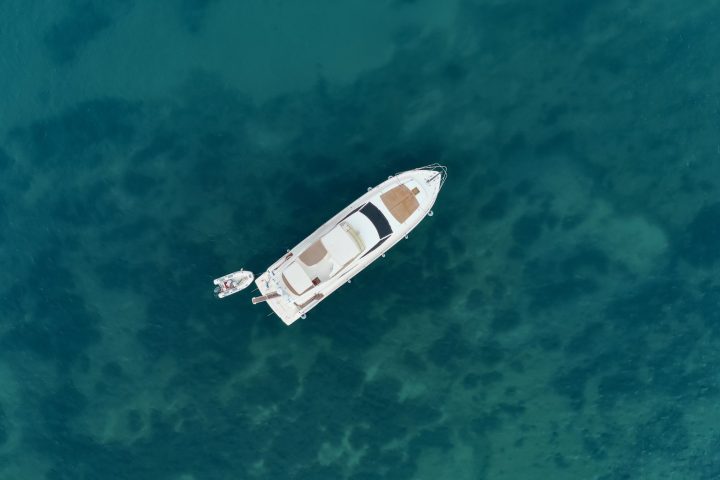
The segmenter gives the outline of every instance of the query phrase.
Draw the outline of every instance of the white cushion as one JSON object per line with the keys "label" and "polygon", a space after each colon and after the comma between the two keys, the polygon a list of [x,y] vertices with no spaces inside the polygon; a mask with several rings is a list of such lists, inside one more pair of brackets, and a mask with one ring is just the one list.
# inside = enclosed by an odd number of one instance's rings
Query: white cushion
{"label": "white cushion", "polygon": [[283,272],[283,274],[290,285],[295,292],[301,293],[312,287],[313,285],[311,280],[302,268],[297,262],[292,262]]}
{"label": "white cushion", "polygon": [[327,234],[320,239],[322,243],[336,264],[340,266],[344,265],[357,256],[360,252],[358,245],[352,237],[338,225]]}
{"label": "white cushion", "polygon": [[371,220],[364,214],[360,212],[356,212],[346,219],[344,223],[347,223],[358,233],[362,240],[366,249],[375,245],[380,239],[378,235],[377,230]]}

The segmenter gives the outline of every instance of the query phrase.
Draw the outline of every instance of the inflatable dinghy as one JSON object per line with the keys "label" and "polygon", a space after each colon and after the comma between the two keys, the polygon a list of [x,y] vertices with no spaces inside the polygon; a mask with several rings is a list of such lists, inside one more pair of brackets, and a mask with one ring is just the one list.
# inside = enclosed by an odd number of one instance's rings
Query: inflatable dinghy
{"label": "inflatable dinghy", "polygon": [[216,279],[213,282],[216,286],[214,290],[215,295],[219,298],[223,298],[238,292],[246,288],[251,285],[254,279],[254,273],[247,271],[242,270],[222,276]]}

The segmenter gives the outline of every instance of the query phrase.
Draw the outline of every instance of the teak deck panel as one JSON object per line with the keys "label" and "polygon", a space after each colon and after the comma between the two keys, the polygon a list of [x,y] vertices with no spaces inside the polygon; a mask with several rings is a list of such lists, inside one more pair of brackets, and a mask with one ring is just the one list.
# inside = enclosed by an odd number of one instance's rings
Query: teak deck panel
{"label": "teak deck panel", "polygon": [[300,260],[308,266],[312,266],[316,264],[322,260],[327,253],[327,251],[321,241],[319,239],[310,246],[299,256]]}
{"label": "teak deck panel", "polygon": [[402,184],[395,187],[381,195],[382,201],[398,222],[403,223],[418,209],[419,205],[418,201],[410,190],[406,185]]}

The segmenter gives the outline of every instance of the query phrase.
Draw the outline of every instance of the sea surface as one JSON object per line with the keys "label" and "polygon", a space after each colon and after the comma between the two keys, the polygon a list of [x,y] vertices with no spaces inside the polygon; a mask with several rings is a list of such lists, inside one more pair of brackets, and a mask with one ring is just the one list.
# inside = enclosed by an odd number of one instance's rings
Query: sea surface
{"label": "sea surface", "polygon": [[[720,476],[720,8],[718,2],[559,0],[307,0],[67,0],[4,0],[0,5],[0,480],[533,480],[717,480]],[[436,162],[448,165],[449,176],[430,217],[395,248],[289,328],[264,305],[252,306],[247,291],[221,301],[212,297],[212,278],[242,267],[259,273],[323,222],[390,174]]]}

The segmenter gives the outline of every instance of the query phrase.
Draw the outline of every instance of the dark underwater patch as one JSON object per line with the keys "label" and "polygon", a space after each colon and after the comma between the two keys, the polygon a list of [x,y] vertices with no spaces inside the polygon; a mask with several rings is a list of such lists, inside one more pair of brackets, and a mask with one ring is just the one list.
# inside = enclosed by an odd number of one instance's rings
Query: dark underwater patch
{"label": "dark underwater patch", "polygon": [[6,202],[2,194],[0,194],[0,245],[5,239],[5,231],[7,220],[5,209],[6,209]]}
{"label": "dark underwater patch", "polygon": [[184,143],[185,138],[180,135],[176,132],[170,131],[161,128],[156,130],[146,145],[140,147],[137,151],[132,154],[129,163],[134,166],[148,164],[152,164],[165,157],[180,158],[184,158],[186,145]]}
{"label": "dark underwater patch", "polygon": [[307,460],[317,457],[321,445],[324,440],[333,440],[334,436],[329,438],[317,425],[312,425],[308,422],[300,422],[289,419],[281,419],[280,423],[275,430],[276,434],[271,444],[266,457],[266,466],[270,467],[267,478],[293,478],[286,473],[282,476],[276,476],[285,470],[292,470],[300,466],[316,464]]}
{"label": "dark underwater patch", "polygon": [[6,443],[8,439],[9,435],[9,429],[8,420],[3,407],[0,403],[0,447]]}
{"label": "dark underwater patch", "polygon": [[714,480],[720,477],[720,434],[714,434],[706,441],[701,442],[701,447],[697,453],[693,452],[691,459],[698,480]]}
{"label": "dark underwater patch", "polygon": [[566,459],[565,456],[560,453],[556,453],[553,457],[553,462],[558,468],[563,469],[567,469],[570,465]]}
{"label": "dark underwater patch", "polygon": [[588,324],[577,334],[570,339],[566,345],[564,350],[567,355],[586,355],[597,350],[597,345],[602,345],[607,341],[606,334],[604,329],[605,325],[601,322],[593,322]]}
{"label": "dark underwater patch", "polygon": [[214,4],[218,3],[218,0],[179,0],[178,4],[179,14],[183,24],[189,33],[198,33],[202,28],[208,11]]}
{"label": "dark underwater patch", "polygon": [[43,40],[48,53],[52,61],[61,65],[74,61],[82,49],[102,32],[112,25],[112,20],[110,16],[93,2],[85,2],[78,5],[64,18],[50,27],[45,33]]}
{"label": "dark underwater patch", "polygon": [[445,79],[449,82],[453,84],[459,83],[466,79],[469,73],[468,68],[461,62],[454,61],[450,61],[444,65],[441,70],[442,76]]}
{"label": "dark underwater patch", "polygon": [[353,417],[358,423],[350,437],[351,444],[357,448],[363,447],[376,448],[411,435],[415,437],[420,429],[436,422],[441,418],[441,413],[432,406],[424,403],[422,399],[410,399],[400,402],[399,397],[401,384],[398,380],[388,377],[384,377],[367,382],[361,393],[355,400],[352,407]]}
{"label": "dark underwater patch", "polygon": [[525,412],[526,408],[522,402],[512,403],[504,402],[500,402],[494,407],[495,411],[512,419],[516,419],[522,416]]}
{"label": "dark underwater patch", "polygon": [[560,266],[562,273],[569,276],[588,275],[602,275],[608,272],[610,261],[605,253],[598,249],[593,247],[580,247],[569,254],[562,262]]}
{"label": "dark underwater patch", "polygon": [[410,455],[406,455],[404,450],[397,448],[380,450],[377,446],[373,446],[366,453],[359,464],[353,468],[353,474],[350,478],[353,480],[373,479],[378,475],[382,478],[412,479],[416,469],[415,459]]}
{"label": "dark underwater patch", "polygon": [[122,186],[125,191],[131,195],[137,197],[144,197],[155,190],[155,192],[160,182],[160,180],[153,176],[133,171],[128,171],[124,176],[122,182]]}
{"label": "dark underwater patch", "polygon": [[683,412],[678,407],[666,407],[659,410],[652,418],[638,426],[635,432],[635,449],[639,452],[646,454],[671,455],[676,456],[688,448],[690,444],[690,432],[685,424]]}
{"label": "dark underwater patch", "polygon": [[435,365],[450,368],[456,360],[468,356],[471,351],[470,345],[463,335],[462,330],[459,324],[452,324],[446,330],[442,337],[434,342],[430,347],[427,354],[427,358]]}
{"label": "dark underwater patch", "polygon": [[6,152],[1,146],[0,148],[0,173],[5,174],[10,168],[14,162],[13,160]]}
{"label": "dark underwater patch", "polygon": [[608,456],[608,447],[615,447],[615,442],[613,442],[611,435],[604,433],[594,436],[589,432],[583,432],[583,437],[582,442],[584,451],[588,453],[594,460],[600,461],[606,459]]}
{"label": "dark underwater patch", "polygon": [[463,377],[462,383],[464,388],[469,390],[473,389],[479,385],[480,381],[480,375],[473,373],[469,373]]}
{"label": "dark underwater patch", "polygon": [[719,44],[715,29],[701,18],[692,18],[674,25],[669,29],[665,30],[662,40],[653,44],[652,54],[647,61],[649,66],[655,71],[664,73],[676,69],[682,69],[684,74],[690,77],[707,74],[709,62],[717,61],[717,49]]}
{"label": "dark underwater patch", "polygon": [[605,409],[613,408],[622,398],[631,398],[636,401],[641,398],[641,392],[645,386],[638,376],[632,373],[621,372],[616,374],[603,376],[600,380],[598,384],[599,404]]}
{"label": "dark underwater patch", "polygon": [[[185,366],[186,381],[192,384],[204,381],[213,381],[207,374],[215,369],[213,376],[223,376],[228,365],[241,365],[250,358],[247,346],[251,340],[248,330],[252,330],[253,323],[258,317],[245,314],[244,322],[238,322],[238,313],[250,308],[245,304],[233,313],[207,293],[207,279],[197,275],[197,271],[217,271],[222,262],[216,258],[211,249],[199,244],[178,239],[173,247],[173,264],[165,267],[174,273],[170,276],[148,267],[141,279],[147,301],[147,322],[137,333],[137,338],[146,349],[149,357],[153,359],[168,355],[173,355],[178,363]],[[197,292],[192,295],[176,296],[169,302],[164,291],[176,291]],[[163,285],[166,290],[155,289],[156,285]],[[197,325],[201,318],[203,323],[202,330]],[[214,352],[208,359],[207,352]],[[193,373],[199,375],[193,379]],[[206,294],[205,300],[200,296]]]}
{"label": "dark underwater patch", "polygon": [[[349,480],[382,480],[385,478],[383,474],[377,472],[367,471],[359,471],[361,472],[356,472],[352,474],[349,478]],[[403,0],[401,1],[407,1]]]}
{"label": "dark underwater patch", "polygon": [[29,155],[34,165],[41,167],[94,168],[104,163],[103,157],[90,151],[94,147],[110,144],[119,147],[127,147],[133,142],[140,114],[138,104],[116,99],[99,99],[81,103],[64,111],[61,115],[32,123],[25,127],[16,128],[10,131],[9,138],[19,144]]}
{"label": "dark underwater patch", "polygon": [[[324,302],[312,313],[317,322],[307,326],[307,331],[318,335],[325,336],[332,335],[332,350],[343,356],[349,352],[361,352],[373,345],[395,326],[407,316],[406,302],[400,300],[386,308],[384,312],[376,314],[370,314],[362,302],[355,307],[349,308],[353,301],[375,302],[380,300],[377,294],[377,285],[359,286],[367,272],[363,272],[357,279],[353,279],[353,283],[341,289],[333,294],[333,299]],[[337,322],[335,326],[328,328],[327,321]]]}
{"label": "dark underwater patch", "polygon": [[501,428],[503,424],[502,420],[497,412],[487,412],[471,420],[470,423],[471,428],[478,434],[486,434]]}
{"label": "dark underwater patch", "polygon": [[628,291],[627,295],[613,299],[606,307],[606,316],[624,330],[635,330],[651,324],[660,324],[666,316],[669,307],[675,305],[677,315],[677,308],[681,308],[687,293],[681,283],[672,278],[646,282]]}
{"label": "dark underwater patch", "polygon": [[129,432],[135,434],[141,431],[143,424],[143,420],[140,411],[133,409],[128,412],[126,418],[126,427]]}
{"label": "dark underwater patch", "polygon": [[588,295],[596,292],[598,288],[597,282],[589,279],[578,279],[567,278],[557,280],[551,283],[541,284],[530,291],[532,300],[530,305],[531,309],[540,309],[551,308],[558,305],[573,301],[585,295]]}
{"label": "dark underwater patch", "polygon": [[[506,161],[517,159],[522,159],[520,158],[528,152],[528,143],[524,133],[518,132],[511,136],[509,140],[502,145],[498,154]],[[523,194],[522,192],[517,192],[517,188],[516,193]]]}
{"label": "dark underwater patch", "polygon": [[544,117],[543,119],[543,123],[548,126],[552,126],[556,124],[559,118],[568,113],[569,109],[567,105],[563,104],[553,104],[544,107],[543,110]]}
{"label": "dark underwater patch", "polygon": [[494,340],[483,340],[478,346],[476,352],[481,363],[487,366],[495,366],[505,358],[505,350],[500,343]]}
{"label": "dark underwater patch", "polygon": [[508,289],[506,285],[503,281],[502,277],[494,275],[488,275],[485,277],[485,281],[491,289],[492,297],[497,300],[501,300],[505,295],[507,293]]}
{"label": "dark underwater patch", "polygon": [[720,333],[720,309],[716,307],[720,304],[720,286],[711,286],[706,284],[699,287],[702,293],[699,299],[693,301],[693,308],[696,309],[706,328],[716,336]]}
{"label": "dark underwater patch", "polygon": [[97,227],[104,224],[116,224],[121,214],[120,210],[110,193],[111,185],[106,182],[100,182],[94,185],[86,187],[82,192],[76,191],[74,195],[63,195],[56,199],[51,209],[52,217],[60,222],[64,222],[79,227]]}
{"label": "dark underwater patch", "polygon": [[[26,431],[27,440],[29,444],[43,453],[53,456],[66,457],[63,470],[69,473],[77,471],[78,463],[82,463],[75,455],[81,453],[80,445],[87,443],[85,439],[73,433],[70,425],[75,418],[87,408],[88,400],[76,387],[73,383],[67,381],[57,388],[34,399],[39,417],[39,428]],[[67,478],[58,476],[54,478]]]}
{"label": "dark underwater patch", "polygon": [[509,331],[517,327],[521,322],[522,318],[519,312],[513,309],[507,309],[496,312],[490,325],[490,327],[493,333],[500,333]]}
{"label": "dark underwater patch", "polygon": [[[458,280],[453,276],[449,267],[449,256],[445,251],[435,248],[429,245],[426,250],[430,255],[421,256],[417,255],[400,259],[393,259],[394,251],[389,251],[387,259],[379,259],[376,266],[370,267],[383,270],[371,273],[382,277],[378,283],[373,284],[373,288],[367,292],[373,300],[382,298],[381,289],[391,287],[396,296],[393,304],[379,320],[383,322],[382,331],[387,331],[407,315],[407,301],[412,300],[419,310],[435,312],[441,316],[452,303],[459,288]],[[441,282],[429,283],[426,278],[443,278]],[[365,273],[358,277],[358,281],[363,281]]]}
{"label": "dark underwater patch", "polygon": [[549,308],[574,301],[583,296],[595,293],[598,288],[598,282],[606,272],[609,267],[609,261],[603,253],[596,249],[589,247],[581,247],[575,250],[555,252],[551,255],[529,261],[526,266],[527,280],[532,286],[528,291],[530,298],[530,308],[535,309]]}
{"label": "dark underwater patch", "polygon": [[576,34],[578,30],[581,30],[591,13],[606,3],[599,0],[588,0],[580,2],[572,0],[554,0],[546,11],[548,15],[546,25],[555,34],[561,33]]}
{"label": "dark underwater patch", "polygon": [[650,355],[646,355],[646,368],[651,380],[648,382],[653,391],[675,398],[680,397],[691,399],[711,398],[720,394],[720,387],[710,379],[714,376],[712,365],[706,363],[696,367],[690,360],[697,352],[698,346],[705,333],[701,330],[696,331],[689,329],[674,334],[671,340],[664,345],[652,351]]}
{"label": "dark underwater patch", "polygon": [[415,371],[420,372],[427,370],[427,366],[422,357],[422,356],[415,352],[410,350],[405,350],[402,359],[402,363],[409,368]]}
{"label": "dark underwater patch", "polygon": [[382,444],[401,438],[407,434],[412,425],[408,420],[413,417],[404,414],[402,405],[398,400],[401,384],[395,379],[386,377],[368,382],[364,387],[362,393],[356,400],[354,410],[367,426],[354,429],[352,440],[354,445]]}
{"label": "dark underwater patch", "polygon": [[244,402],[260,406],[272,403],[279,403],[294,396],[300,384],[298,373],[296,368],[290,365],[282,365],[276,360],[271,360],[262,375],[252,377],[242,388],[240,394]]}
{"label": "dark underwater patch", "polygon": [[517,245],[523,248],[529,247],[539,239],[549,219],[546,214],[525,214],[515,221],[512,228],[512,236]]}
{"label": "dark underwater patch", "polygon": [[503,380],[504,376],[501,372],[497,371],[492,371],[481,374],[479,378],[482,385],[487,387],[500,382]]}
{"label": "dark underwater patch", "polygon": [[601,370],[601,362],[596,361],[594,362],[581,364],[567,369],[561,369],[554,373],[550,381],[550,385],[556,393],[567,398],[573,408],[579,409],[584,405],[585,399],[584,394],[587,382]]}
{"label": "dark underwater patch", "polygon": [[582,215],[574,215],[565,217],[561,218],[560,227],[566,231],[572,230],[581,224],[585,219]]}
{"label": "dark underwater patch", "polygon": [[524,179],[526,180],[522,180],[516,184],[513,190],[514,194],[525,197],[529,196],[533,190],[533,184],[531,181]]}
{"label": "dark underwater patch", "polygon": [[504,190],[498,190],[480,209],[480,218],[483,220],[498,220],[503,218],[509,210],[510,206],[510,196],[508,192]]}
{"label": "dark underwater patch", "polygon": [[467,310],[476,311],[483,307],[485,304],[485,297],[481,289],[475,288],[470,291],[467,297],[465,303],[465,307]]}
{"label": "dark underwater patch", "polygon": [[17,322],[2,338],[2,345],[5,350],[21,350],[30,351],[41,359],[57,361],[61,365],[66,365],[78,358],[85,349],[99,340],[100,336],[97,326],[97,318],[87,310],[81,298],[67,293],[60,297],[48,298],[34,308],[32,320]]}
{"label": "dark underwater patch", "polygon": [[[86,349],[101,339],[98,324],[99,319],[87,306],[83,298],[74,291],[73,273],[57,263],[57,259],[62,257],[59,251],[51,250],[37,255],[33,267],[19,283],[10,289],[6,297],[11,300],[6,306],[13,306],[12,311],[28,312],[27,316],[10,316],[9,327],[0,340],[0,344],[5,351],[28,351],[40,359],[56,361],[64,369],[81,356]],[[43,295],[39,296],[29,287],[35,284],[41,278],[44,285],[53,286],[43,290]]]}
{"label": "dark underwater patch", "polygon": [[179,356],[189,347],[190,339],[196,335],[188,324],[188,313],[185,306],[175,307],[162,300],[151,301],[147,308],[148,320],[145,326],[137,332],[137,339],[147,351],[151,358],[156,359],[168,354],[175,354]]}
{"label": "dark underwater patch", "polygon": [[418,436],[417,434],[410,443],[408,448],[413,456],[419,457],[423,450],[429,448],[439,449],[442,451],[449,451],[452,447],[452,432],[448,426],[443,425],[441,426],[423,429]]}
{"label": "dark underwater patch", "polygon": [[454,235],[450,237],[451,245],[453,251],[455,255],[460,256],[464,256],[467,251],[467,245],[458,237]]}
{"label": "dark underwater patch", "polygon": [[332,480],[336,480],[343,477],[342,471],[340,467],[332,465],[325,466],[323,465],[316,464],[304,467],[299,469],[292,478],[300,480],[303,479]]}
{"label": "dark underwater patch", "polygon": [[561,345],[560,336],[546,333],[542,333],[538,339],[538,344],[544,351],[549,352],[555,351],[559,349]]}
{"label": "dark underwater patch", "polygon": [[691,222],[687,225],[679,251],[680,255],[695,267],[701,267],[714,265],[720,258],[720,203],[716,203],[711,205],[703,207],[696,215]]}
{"label": "dark underwater patch", "polygon": [[109,381],[116,381],[122,379],[125,375],[123,370],[121,366],[115,361],[111,361],[104,364],[101,371],[104,378],[105,378]]}
{"label": "dark underwater patch", "polygon": [[543,157],[551,155],[572,155],[575,148],[575,136],[573,132],[569,131],[561,131],[557,133],[539,143],[535,148],[534,154],[538,157]]}
{"label": "dark underwater patch", "polygon": [[[362,384],[364,376],[358,366],[343,358],[332,357],[326,354],[319,354],[310,371],[303,379],[303,386],[309,394],[314,395],[323,396],[328,399],[336,395],[351,395],[355,394]],[[324,391],[326,395],[319,395]]]}
{"label": "dark underwater patch", "polygon": [[103,287],[108,288],[125,289],[135,284],[133,279],[141,277],[137,269],[133,267],[128,259],[124,258],[112,258],[105,262],[97,265],[95,268],[95,273]]}

